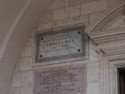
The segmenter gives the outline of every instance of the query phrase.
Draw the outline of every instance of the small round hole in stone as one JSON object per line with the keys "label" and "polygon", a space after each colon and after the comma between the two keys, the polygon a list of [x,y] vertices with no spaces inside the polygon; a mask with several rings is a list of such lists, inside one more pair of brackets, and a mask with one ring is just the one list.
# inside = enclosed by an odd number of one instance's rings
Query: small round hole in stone
{"label": "small round hole in stone", "polygon": [[82,50],[78,49],[78,53],[79,52]]}
{"label": "small round hole in stone", "polygon": [[43,38],[40,39],[43,40]]}
{"label": "small round hole in stone", "polygon": [[81,31],[79,31],[78,34],[81,34]]}
{"label": "small round hole in stone", "polygon": [[42,55],[39,56],[42,57]]}

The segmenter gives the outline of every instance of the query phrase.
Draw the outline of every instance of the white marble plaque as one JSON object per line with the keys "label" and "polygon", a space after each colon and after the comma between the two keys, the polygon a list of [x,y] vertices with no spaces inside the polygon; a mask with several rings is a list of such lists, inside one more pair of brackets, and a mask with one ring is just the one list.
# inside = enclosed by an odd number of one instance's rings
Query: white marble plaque
{"label": "white marble plaque", "polygon": [[35,74],[35,79],[34,90],[34,94],[85,94],[85,72],[84,67],[76,67],[78,68],[62,69],[52,70],[37,72]]}
{"label": "white marble plaque", "polygon": [[86,58],[87,54],[87,38],[84,32],[84,28],[82,27],[73,27],[75,28],[62,29],[62,30],[46,32],[42,33],[39,33],[37,36],[37,40],[36,57],[36,63],[43,63],[51,61],[60,60],[66,61],[68,60],[72,60],[72,59],[74,60],[80,58],[78,59],[82,58]]}

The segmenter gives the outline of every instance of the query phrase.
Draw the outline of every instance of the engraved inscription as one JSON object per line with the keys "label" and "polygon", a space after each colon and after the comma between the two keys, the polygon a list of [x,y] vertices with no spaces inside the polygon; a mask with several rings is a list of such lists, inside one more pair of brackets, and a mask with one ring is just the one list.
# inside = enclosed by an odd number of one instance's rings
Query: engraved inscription
{"label": "engraved inscription", "polygon": [[36,47],[36,63],[47,64],[57,63],[56,61],[58,60],[59,63],[62,62],[78,60],[87,59],[88,51],[88,47],[87,49],[88,45],[87,46],[88,42],[88,39],[84,32],[84,27],[78,26],[80,27],[69,28],[56,31],[54,31],[39,33],[37,34]]}
{"label": "engraved inscription", "polygon": [[63,69],[50,71],[38,72],[35,74],[35,83],[34,94],[84,94],[85,91],[84,90],[85,87],[82,86],[85,84],[83,80],[85,80],[83,74],[84,76],[84,72],[82,68],[74,68],[72,69]]}
{"label": "engraved inscription", "polygon": [[[54,35],[42,36],[42,39],[41,37],[39,38],[43,40],[40,41],[40,43],[39,56],[40,56],[39,58],[45,58],[54,56],[65,55],[70,54],[79,53],[78,49],[82,49],[80,48],[82,47],[80,41],[81,43],[81,34],[80,36],[79,32],[73,31],[75,32],[70,32],[55,34]],[[40,55],[42,55],[42,57],[41,57]]]}

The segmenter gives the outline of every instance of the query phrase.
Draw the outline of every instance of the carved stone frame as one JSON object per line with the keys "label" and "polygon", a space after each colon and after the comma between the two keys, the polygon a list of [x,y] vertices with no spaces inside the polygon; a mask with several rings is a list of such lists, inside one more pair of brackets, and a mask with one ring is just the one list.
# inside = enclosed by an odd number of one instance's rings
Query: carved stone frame
{"label": "carved stone frame", "polygon": [[[63,61],[62,57],[63,58],[62,56],[61,59],[56,60],[52,60],[50,59],[49,61],[43,62],[41,64],[41,60],[37,60],[37,58],[35,57],[37,57],[36,53],[38,52],[36,51],[37,47],[35,44],[34,48],[34,61],[33,66],[45,65],[50,64],[57,64],[58,62],[58,64],[62,63],[71,62],[82,60],[87,60],[88,59],[88,55],[89,49],[88,50],[89,46],[88,41],[89,41],[88,37],[85,33],[84,31],[85,25],[81,24],[76,24],[78,25],[66,26],[62,27],[54,28],[47,30],[42,30],[37,32],[36,35],[37,37],[38,34],[45,33],[49,33],[51,31],[55,32],[53,33],[57,32],[61,32],[63,30],[71,30],[69,29],[73,30],[71,29],[77,29],[75,30],[79,29],[77,30],[81,29],[82,31],[82,42],[85,40],[85,45],[86,43],[85,50],[86,48],[85,52],[85,56],[80,56],[76,55],[75,57],[77,58],[65,59]],[[38,44],[36,41],[33,43]],[[70,55],[69,57],[71,57]],[[84,37],[84,40],[83,39]]]}
{"label": "carved stone frame", "polygon": [[105,56],[104,59],[102,63],[100,63],[100,94],[119,94],[119,87],[118,84],[119,86],[118,78],[118,74],[119,76],[118,72],[118,68],[120,68],[125,67],[125,60],[116,60],[114,61],[106,60]]}
{"label": "carved stone frame", "polygon": [[[68,69],[66,70],[70,69],[68,70],[73,69],[78,69],[78,68],[82,69],[82,74],[81,74],[83,78],[84,78],[82,82],[83,84],[82,83],[83,92],[82,90],[83,94],[86,94],[86,86],[87,88],[86,84],[87,86],[86,80],[87,66],[86,64],[82,64],[80,63],[76,65],[67,64],[66,66],[65,64],[57,66],[51,66],[53,65],[46,67],[47,66],[43,66],[41,69],[41,67],[37,68],[34,68],[34,75],[38,72],[47,72],[48,71],[49,72],[55,70],[57,70]],[[35,86],[33,90],[34,94],[35,94]],[[35,85],[35,81],[34,79],[34,83]]]}
{"label": "carved stone frame", "polygon": [[[99,74],[100,75],[99,84],[100,84],[99,91],[100,89],[99,94],[119,94],[118,87],[118,68],[123,67],[125,67],[125,54],[121,54],[120,52],[118,54],[114,53],[121,50],[121,49],[119,46],[116,50],[112,50],[112,47],[114,46],[108,47],[108,44],[112,44],[114,41],[114,43],[119,42],[121,43],[122,41],[124,44],[125,39],[120,39],[122,38],[121,35],[123,36],[125,33],[125,32],[118,32],[112,33],[115,31],[106,31],[107,27],[107,25],[112,23],[115,19],[122,17],[123,17],[124,5],[124,3],[121,3],[120,5],[108,11],[106,11],[104,15],[92,24],[87,27],[85,31],[86,31],[87,35],[88,34],[91,39],[96,45],[97,52],[102,53],[103,55],[99,65],[100,65],[100,69]],[[105,56],[108,54],[106,53],[110,53],[110,50],[109,52],[105,52],[105,50],[101,50],[106,47],[107,50],[109,47],[112,51],[112,52],[110,56]],[[121,51],[122,53],[123,51],[123,50]],[[124,36],[123,38],[125,38]],[[112,57],[114,58],[111,58]]]}

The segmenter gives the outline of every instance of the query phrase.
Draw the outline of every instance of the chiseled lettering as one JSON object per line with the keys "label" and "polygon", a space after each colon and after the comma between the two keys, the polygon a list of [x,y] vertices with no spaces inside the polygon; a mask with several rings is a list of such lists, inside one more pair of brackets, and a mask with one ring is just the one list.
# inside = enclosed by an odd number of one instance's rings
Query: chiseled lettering
{"label": "chiseled lettering", "polygon": [[38,76],[38,80],[35,80],[40,82],[36,82],[36,84],[37,88],[36,86],[37,91],[35,92],[40,92],[40,94],[51,94],[55,92],[56,93],[64,93],[65,91],[65,94],[77,92],[81,92],[82,90],[81,83],[83,78],[81,78],[82,76],[81,77],[82,73],[83,73],[81,68],[77,68],[73,69],[64,69],[49,71],[44,72],[40,72],[40,75]]}

